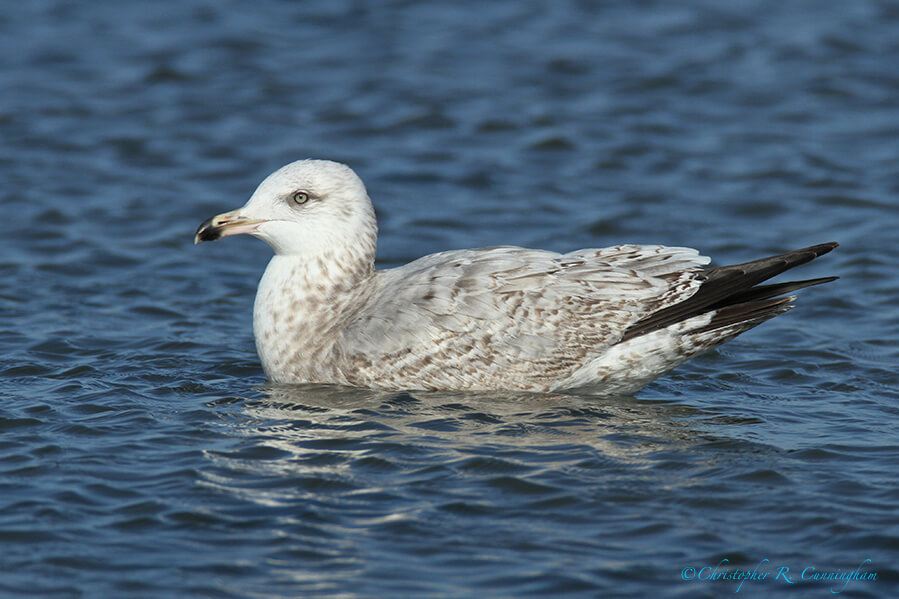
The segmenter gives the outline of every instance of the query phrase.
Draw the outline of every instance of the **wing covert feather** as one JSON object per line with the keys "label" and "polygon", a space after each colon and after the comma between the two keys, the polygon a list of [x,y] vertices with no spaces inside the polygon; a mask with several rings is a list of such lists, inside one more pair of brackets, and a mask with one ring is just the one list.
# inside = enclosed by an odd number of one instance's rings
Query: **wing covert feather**
{"label": "wing covert feather", "polygon": [[[346,360],[345,371],[356,369],[361,382],[371,383],[366,372],[378,370],[382,385],[384,364],[394,364],[395,383],[422,379],[421,372],[436,363],[444,370],[436,378],[459,383],[458,378],[471,377],[471,362],[480,364],[478,376],[505,379],[551,380],[573,370],[620,340],[628,326],[654,311],[693,295],[698,287],[697,268],[709,261],[690,248],[625,245],[607,248],[580,250],[566,254],[512,247],[449,251],[427,256],[402,267],[381,271],[371,297],[338,339],[336,354]],[[465,363],[466,367],[455,369],[452,365]]]}

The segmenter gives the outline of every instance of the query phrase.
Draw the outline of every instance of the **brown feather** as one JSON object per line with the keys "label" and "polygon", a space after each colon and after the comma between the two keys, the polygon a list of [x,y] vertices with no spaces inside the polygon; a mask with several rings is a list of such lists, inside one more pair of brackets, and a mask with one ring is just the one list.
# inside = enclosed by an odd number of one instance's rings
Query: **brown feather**
{"label": "brown feather", "polygon": [[745,321],[757,321],[764,313],[771,317],[788,309],[789,299],[775,303],[762,301],[803,287],[832,281],[838,277],[830,277],[762,286],[757,285],[794,267],[806,263],[838,246],[835,241],[796,250],[779,255],[738,264],[707,269],[700,274],[704,280],[697,292],[685,301],[665,308],[637,322],[627,329],[622,339],[623,342],[701,314],[714,311],[720,312],[704,329],[708,330],[739,322],[736,315],[745,314]]}

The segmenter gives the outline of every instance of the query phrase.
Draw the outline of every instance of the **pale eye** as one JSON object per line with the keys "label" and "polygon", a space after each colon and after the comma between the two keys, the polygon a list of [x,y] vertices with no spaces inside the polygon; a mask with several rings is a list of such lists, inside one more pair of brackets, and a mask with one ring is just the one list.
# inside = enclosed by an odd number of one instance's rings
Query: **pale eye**
{"label": "pale eye", "polygon": [[309,194],[306,192],[298,191],[293,194],[292,198],[295,203],[301,205],[305,203],[309,200]]}

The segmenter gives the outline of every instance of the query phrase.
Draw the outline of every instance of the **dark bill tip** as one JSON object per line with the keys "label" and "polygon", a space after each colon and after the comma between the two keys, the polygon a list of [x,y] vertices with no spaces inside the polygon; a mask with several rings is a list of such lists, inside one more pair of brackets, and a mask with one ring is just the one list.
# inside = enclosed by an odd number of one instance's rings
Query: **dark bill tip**
{"label": "dark bill tip", "polygon": [[197,230],[195,234],[194,241],[195,244],[206,241],[215,241],[222,237],[222,229],[212,223],[215,217],[211,217],[202,223]]}

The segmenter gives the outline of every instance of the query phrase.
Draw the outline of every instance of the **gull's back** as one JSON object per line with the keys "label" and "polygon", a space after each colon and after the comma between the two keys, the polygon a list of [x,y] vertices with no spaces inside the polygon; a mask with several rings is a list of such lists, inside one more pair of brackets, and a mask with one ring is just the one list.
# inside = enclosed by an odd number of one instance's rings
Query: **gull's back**
{"label": "gull's back", "polygon": [[565,254],[511,247],[450,251],[427,256],[402,267],[377,272],[372,294],[341,333],[332,356],[350,385],[379,387],[441,389],[518,389],[542,392],[563,388],[572,377],[619,342],[630,327],[648,314],[691,296],[702,282],[696,276],[698,267],[709,261],[689,248],[626,245],[602,249],[581,250]]}

